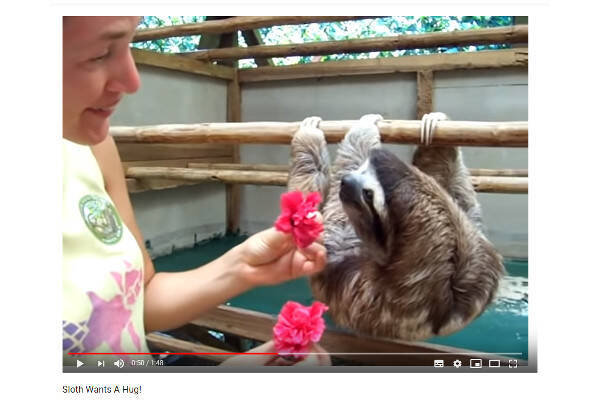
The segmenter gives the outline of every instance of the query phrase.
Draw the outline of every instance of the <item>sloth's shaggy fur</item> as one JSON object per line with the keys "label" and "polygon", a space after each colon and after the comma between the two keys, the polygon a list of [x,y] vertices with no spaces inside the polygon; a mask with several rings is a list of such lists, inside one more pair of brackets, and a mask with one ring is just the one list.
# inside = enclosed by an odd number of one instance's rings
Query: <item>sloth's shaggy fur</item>
{"label": "sloth's shaggy fur", "polygon": [[375,115],[366,115],[348,132],[338,148],[337,157],[331,169],[324,134],[318,127],[319,117],[306,118],[292,140],[291,169],[288,190],[319,191],[324,199],[321,209],[324,220],[324,241],[328,254],[328,264],[324,270],[309,279],[314,297],[330,306],[329,313],[336,324],[369,335],[418,341],[436,335],[445,335],[459,330],[483,312],[494,296],[504,271],[502,258],[482,233],[480,208],[458,147],[419,147],[413,158],[413,165],[406,164],[390,152],[381,148],[377,123],[382,117]]}

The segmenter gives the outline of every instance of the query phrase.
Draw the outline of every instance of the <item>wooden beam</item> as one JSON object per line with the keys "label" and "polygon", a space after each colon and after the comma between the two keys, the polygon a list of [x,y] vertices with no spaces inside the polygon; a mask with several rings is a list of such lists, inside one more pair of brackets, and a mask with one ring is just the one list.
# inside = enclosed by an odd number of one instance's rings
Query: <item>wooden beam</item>
{"label": "wooden beam", "polygon": [[229,80],[233,80],[235,76],[235,70],[230,67],[203,62],[173,54],[164,54],[151,51],[132,48],[131,51],[136,64],[141,65],[145,65],[180,71],[216,78]]}
{"label": "wooden beam", "polygon": [[[235,143],[290,144],[293,136],[300,126],[300,122],[245,122],[241,123],[210,123],[163,125],[132,127],[111,127],[110,132],[117,143]],[[440,121],[437,125],[432,145],[450,146],[528,147],[528,125],[527,121],[505,122]],[[377,123],[383,143],[420,144],[420,120],[384,120]],[[347,132],[358,121],[321,121],[319,127],[325,133],[327,142],[334,143],[341,141]]]}
{"label": "wooden beam", "polygon": [[197,168],[227,170],[259,171],[268,171],[289,172],[289,165],[259,164],[248,164],[226,163],[202,163],[192,162],[187,165],[188,168]]}
{"label": "wooden beam", "polygon": [[[226,47],[232,47],[230,46],[225,46],[224,43],[226,41],[231,41],[231,36],[233,32],[225,33],[230,37],[225,40],[223,40],[224,33],[219,33],[214,34],[208,33],[202,34],[196,47],[198,49],[212,49]],[[220,21],[231,17],[227,16],[206,16],[204,23],[210,23],[213,21]],[[223,64],[226,65],[232,66],[234,65],[228,64]]]}
{"label": "wooden beam", "polygon": [[400,72],[414,72],[422,70],[440,71],[445,70],[474,69],[516,67],[528,67],[528,49],[509,49],[507,50],[500,50],[446,54],[437,54],[361,60],[334,61],[271,67],[262,67],[251,69],[244,69],[239,71],[239,82],[253,82],[325,77],[364,75],[389,74]]}
{"label": "wooden beam", "polygon": [[[141,180],[172,179],[178,181],[197,182],[219,182],[229,184],[247,184],[277,186],[287,186],[289,172],[279,171],[257,171],[233,169],[229,170],[223,169],[182,168],[170,167],[129,167],[126,171],[126,177]],[[502,193],[527,193],[528,187],[528,178],[520,177],[471,177],[475,190],[479,192]]]}
{"label": "wooden beam", "polygon": [[197,182],[219,182],[229,184],[251,184],[277,186],[285,186],[287,183],[288,172],[264,171],[251,171],[229,170],[205,169],[162,167],[129,167],[126,173],[126,178],[147,179],[172,179],[180,181]]}
{"label": "wooden beam", "polygon": [[[262,39],[258,30],[254,29],[255,30],[247,30],[241,31],[247,46],[251,47],[256,46],[263,45]],[[273,60],[270,58],[264,58],[254,57],[254,61],[258,67],[265,66],[274,66]]]}
{"label": "wooden beam", "polygon": [[[254,171],[282,171],[289,172],[289,165],[265,164],[250,164],[228,163],[217,162],[213,163],[207,162],[189,162],[186,167],[191,168],[220,169]],[[528,169],[480,169],[470,168],[469,172],[471,176],[483,176],[526,177],[528,176]]]}
{"label": "wooden beam", "polygon": [[137,161],[123,161],[122,165],[124,173],[129,167],[158,167],[156,166],[165,167],[190,168],[191,164],[209,164],[215,163],[218,165],[222,163],[228,164],[232,161],[232,157],[208,157],[206,158],[173,159]]}
{"label": "wooden beam", "polygon": [[249,47],[225,48],[194,52],[181,53],[200,61],[206,61],[230,59],[263,58],[320,55],[382,51],[407,50],[411,49],[479,45],[513,43],[528,43],[528,26],[517,26],[446,32],[440,32],[410,35],[404,34],[390,37],[314,42],[297,44],[275,45],[249,45]]}
{"label": "wooden beam", "polygon": [[209,33],[214,34],[232,32],[239,30],[244,30],[260,28],[283,25],[292,25],[312,23],[330,22],[374,18],[366,16],[243,16],[241,17],[234,17],[218,21],[208,21],[200,23],[175,25],[166,27],[142,29],[136,31],[132,42],[137,42],[153,40],[164,38],[182,36],[189,36]]}
{"label": "wooden beam", "polygon": [[[240,219],[240,207],[241,189],[239,185],[235,184],[226,184],[226,233],[234,233],[239,231]],[[227,96],[227,121],[239,123],[241,120],[241,89],[236,73],[236,77],[228,83]],[[233,150],[233,163],[240,163],[240,153],[239,144],[232,144]]]}
{"label": "wooden beam", "polygon": [[[433,365],[433,359],[444,359],[448,366],[456,359],[462,360],[463,365],[469,365],[469,358],[482,358],[486,364],[488,359],[500,359],[502,365],[508,365],[508,359],[504,357],[477,352],[470,350],[426,343],[375,338],[366,336],[360,336],[350,333],[342,332],[332,328],[327,328],[318,344],[336,357],[369,365],[422,365],[429,366]],[[244,337],[262,341],[270,340],[273,336],[273,327],[276,322],[276,317],[264,313],[226,306],[218,306],[190,323],[224,332],[228,332]],[[519,360],[519,365],[526,365],[526,361]]]}
{"label": "wooden beam", "polygon": [[528,193],[528,177],[502,177],[480,176],[472,176],[471,181],[474,187],[477,192],[498,193],[503,193],[524,194]]}
{"label": "wooden beam", "polygon": [[[528,169],[480,169],[470,168],[469,172],[471,176],[495,176],[502,177],[500,176],[509,177],[528,177]],[[191,165],[197,163],[189,163],[188,168]],[[217,163],[212,165],[218,165]]]}
{"label": "wooden beam", "polygon": [[140,161],[188,159],[233,157],[233,151],[230,145],[225,144],[189,143],[118,143],[117,147],[122,161]]}
{"label": "wooden beam", "polygon": [[196,185],[200,182],[169,179],[142,179],[126,178],[126,183],[127,189],[129,193],[139,193],[147,191],[156,190],[162,190],[176,188],[182,186]]}

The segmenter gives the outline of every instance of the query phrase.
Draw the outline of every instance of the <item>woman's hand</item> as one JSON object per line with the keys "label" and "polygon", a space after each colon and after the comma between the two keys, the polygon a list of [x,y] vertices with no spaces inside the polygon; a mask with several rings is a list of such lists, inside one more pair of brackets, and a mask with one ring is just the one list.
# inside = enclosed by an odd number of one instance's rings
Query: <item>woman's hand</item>
{"label": "woman's hand", "polygon": [[[326,266],[326,251],[321,239],[316,241],[304,249],[300,249],[296,247],[292,236],[278,231],[274,228],[270,228],[252,236],[239,246],[237,250],[242,266],[242,276],[251,286],[277,284],[289,280],[319,272]],[[320,213],[317,218],[322,220]]]}
{"label": "woman's hand", "polygon": [[[312,344],[309,350],[310,353],[302,360],[295,362],[277,355],[243,355],[233,356],[221,363],[220,366],[308,366],[331,366],[331,361],[330,357],[322,347],[316,344]],[[246,352],[249,353],[276,353],[274,342],[271,340]]]}

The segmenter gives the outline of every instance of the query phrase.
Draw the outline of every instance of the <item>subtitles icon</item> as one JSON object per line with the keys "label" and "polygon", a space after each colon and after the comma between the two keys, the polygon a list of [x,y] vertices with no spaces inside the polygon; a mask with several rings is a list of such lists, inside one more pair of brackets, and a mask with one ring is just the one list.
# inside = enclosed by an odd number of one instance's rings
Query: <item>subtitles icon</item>
{"label": "subtitles icon", "polygon": [[118,359],[120,360],[114,362],[113,364],[119,368],[123,368],[124,364],[124,361],[122,359]]}
{"label": "subtitles icon", "polygon": [[482,368],[482,359],[470,359],[470,368]]}
{"label": "subtitles icon", "polygon": [[493,368],[496,367],[500,367],[500,360],[489,360],[489,367]]}
{"label": "subtitles icon", "polygon": [[444,367],[444,360],[434,360],[434,366],[435,368],[439,368]]}
{"label": "subtitles icon", "polygon": [[508,367],[511,368],[517,368],[518,364],[518,360],[514,359],[510,359],[512,360],[509,360]]}

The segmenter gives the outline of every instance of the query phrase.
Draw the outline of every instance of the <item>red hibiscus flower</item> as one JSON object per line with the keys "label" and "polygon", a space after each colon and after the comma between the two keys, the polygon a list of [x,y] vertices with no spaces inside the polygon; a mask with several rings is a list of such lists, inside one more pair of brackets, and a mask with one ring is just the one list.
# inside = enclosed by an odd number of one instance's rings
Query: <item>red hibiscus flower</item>
{"label": "red hibiscus flower", "polygon": [[317,205],[321,202],[321,197],[318,192],[314,192],[307,195],[305,200],[301,191],[295,191],[282,194],[281,199],[281,213],[275,223],[276,229],[285,233],[292,233],[296,244],[300,248],[305,248],[315,241],[323,231],[323,225],[316,219]]}
{"label": "red hibiscus flower", "polygon": [[[292,355],[295,353],[306,353],[310,347],[311,343],[317,343],[320,339],[322,334],[325,329],[325,323],[321,315],[329,308],[324,304],[317,301],[308,307],[302,305],[293,301],[288,301],[283,307],[278,317],[278,320],[273,329],[276,350],[280,353]],[[306,354],[296,354],[295,357],[299,359],[304,359]]]}

